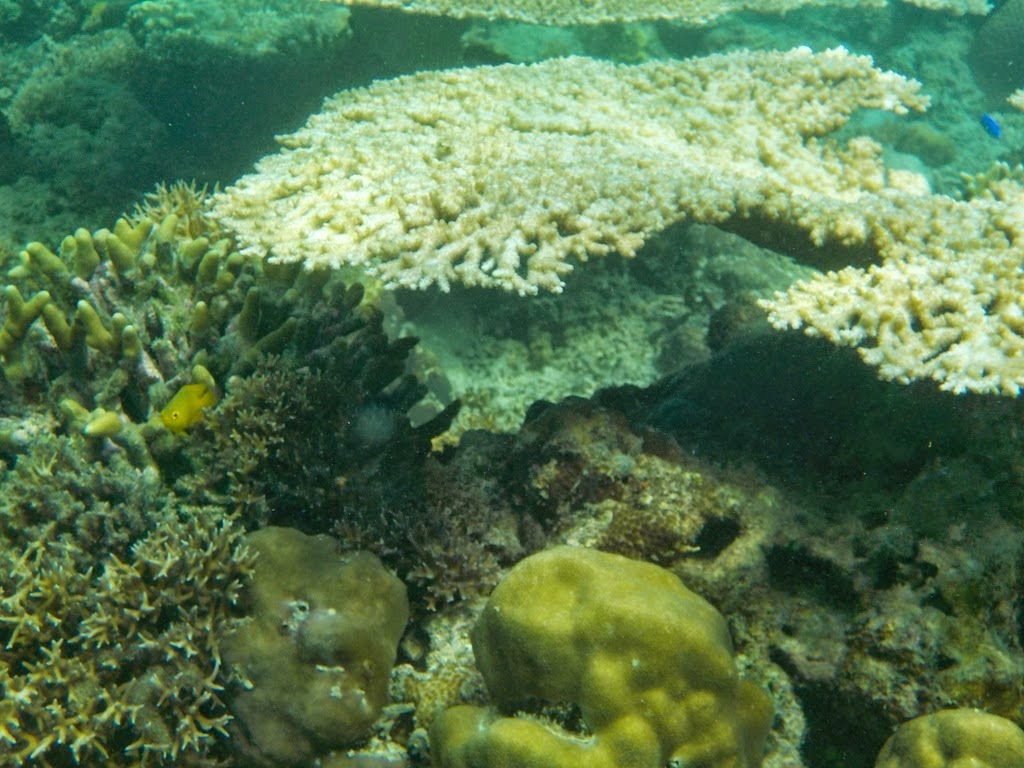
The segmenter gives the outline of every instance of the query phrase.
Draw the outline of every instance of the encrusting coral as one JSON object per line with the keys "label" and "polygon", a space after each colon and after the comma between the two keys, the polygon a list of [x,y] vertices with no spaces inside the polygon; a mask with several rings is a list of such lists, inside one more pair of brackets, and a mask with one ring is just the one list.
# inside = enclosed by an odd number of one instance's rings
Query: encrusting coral
{"label": "encrusting coral", "polygon": [[[436,766],[468,768],[590,766],[654,768],[673,763],[732,768],[760,766],[772,713],[772,704],[765,692],[740,679],[734,667],[732,647],[723,617],[708,603],[684,587],[675,576],[657,566],[585,548],[559,547],[530,556],[515,566],[494,591],[472,632],[474,655],[496,705],[507,713],[531,707],[534,714],[503,718],[483,708],[462,706],[447,710],[434,721],[431,734]],[[548,707],[549,718],[535,716],[538,704]],[[557,725],[555,711],[571,714]]]}
{"label": "encrusting coral", "polygon": [[870,58],[836,49],[817,54],[803,47],[787,52],[746,52],[628,66],[581,58],[553,60],[530,66],[511,65],[422,73],[339,94],[299,132],[281,139],[286,149],[259,162],[256,171],[214,198],[213,216],[237,232],[243,252],[313,267],[359,265],[391,287],[447,287],[454,282],[500,288],[524,294],[560,290],[573,261],[614,252],[631,257],[649,236],[682,219],[713,223],[751,235],[765,231],[836,252],[832,258],[871,257],[860,206],[863,200],[906,185],[920,192],[924,180],[913,174],[885,171],[878,144],[861,137],[842,145],[818,138],[842,126],[857,108],[872,107],[901,113],[928,105],[917,83],[873,67]]}

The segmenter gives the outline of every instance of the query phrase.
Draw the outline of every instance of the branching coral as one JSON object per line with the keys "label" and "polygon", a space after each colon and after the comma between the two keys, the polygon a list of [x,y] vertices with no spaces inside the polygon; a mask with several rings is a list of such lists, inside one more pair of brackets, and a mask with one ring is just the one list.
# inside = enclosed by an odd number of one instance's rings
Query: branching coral
{"label": "branching coral", "polygon": [[856,347],[865,362],[877,367],[880,377],[905,383],[917,379],[934,379],[942,389],[960,393],[968,391],[1016,396],[1024,385],[1024,316],[1019,301],[1024,285],[1024,185],[1009,177],[990,181],[970,201],[956,201],[936,195],[923,198],[897,197],[877,200],[861,214],[875,230],[882,247],[883,263],[865,269],[852,267],[810,278],[764,304],[777,328],[803,328],[808,335],[821,336],[838,345]]}
{"label": "branching coral", "polygon": [[11,467],[0,463],[0,681],[0,763],[17,766],[103,763],[130,766],[216,761],[230,717],[220,698],[227,680],[221,669],[219,643],[235,622],[233,606],[253,561],[241,542],[242,529],[218,508],[185,506],[168,493],[151,472],[137,470],[116,454],[105,467],[88,459],[83,437],[51,435],[43,428]]}
{"label": "branching coral", "polygon": [[[67,430],[88,437],[96,454],[121,449],[137,467],[156,467],[169,479],[191,475],[191,488],[220,503],[225,480],[234,478],[236,499],[271,496],[279,520],[301,507],[310,528],[340,475],[354,483],[404,440],[420,456],[451,416],[413,430],[406,413],[426,392],[406,370],[408,354],[416,339],[388,340],[379,311],[360,306],[364,292],[326,271],[304,272],[297,267],[266,266],[235,251],[232,239],[205,216],[206,190],[180,184],[159,188],[111,231],[77,230],[55,252],[39,242],[29,244],[8,276],[5,319],[0,334],[0,370],[8,407],[45,410],[58,417]],[[195,380],[226,395],[216,417],[208,407],[204,419],[215,427],[208,441],[174,440],[155,416],[181,384]],[[266,507],[250,509],[249,521],[266,520]]]}

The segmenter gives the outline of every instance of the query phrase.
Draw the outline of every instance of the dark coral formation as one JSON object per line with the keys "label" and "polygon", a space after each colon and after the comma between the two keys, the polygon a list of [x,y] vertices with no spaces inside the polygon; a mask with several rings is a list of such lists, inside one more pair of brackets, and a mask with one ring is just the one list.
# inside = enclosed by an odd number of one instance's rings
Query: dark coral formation
{"label": "dark coral formation", "polygon": [[1019,87],[1024,80],[1024,61],[1020,55],[1020,42],[1024,29],[1024,3],[1019,0],[1008,0],[998,5],[977,31],[971,47],[969,60],[975,76],[988,95],[994,99],[1003,99]]}

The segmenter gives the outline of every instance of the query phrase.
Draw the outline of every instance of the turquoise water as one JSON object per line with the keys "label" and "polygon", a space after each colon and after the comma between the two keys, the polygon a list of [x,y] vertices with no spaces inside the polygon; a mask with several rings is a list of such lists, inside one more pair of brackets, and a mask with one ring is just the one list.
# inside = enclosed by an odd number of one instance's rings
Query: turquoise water
{"label": "turquoise water", "polygon": [[[701,28],[662,20],[568,28],[422,15],[317,2],[0,0],[0,560],[0,765],[430,765],[549,765],[605,759],[617,717],[636,714],[660,736],[634,737],[610,765],[762,765],[819,768],[870,766],[900,723],[947,709],[974,708],[1005,718],[979,747],[966,717],[903,738],[921,745],[931,738],[1004,767],[1024,765],[1024,671],[1022,415],[1017,397],[944,393],[930,382],[885,383],[852,351],[768,326],[756,302],[812,274],[802,231],[678,224],[655,230],[631,260],[612,254],[575,263],[561,293],[528,296],[477,287],[390,290],[353,268],[313,271],[266,263],[208,210],[211,193],[233,184],[337,93],[428,70],[522,64],[573,54],[632,65],[739,51],[846,48],[921,83],[932,104],[925,114],[862,110],[825,143],[864,135],[881,145],[886,169],[912,173],[935,194],[970,200],[997,179],[1020,185],[1024,118],[1005,98],[1024,83],[1018,50],[1024,7],[1010,0],[985,17],[895,6],[726,15]],[[644,679],[645,653],[672,654],[608,628],[609,653],[638,654],[608,674],[631,681],[608,696],[625,703],[610,717],[587,681],[525,683],[561,651],[542,643],[545,611],[505,673],[477,672],[482,630],[470,631],[487,598],[512,567],[533,553],[564,543],[600,549],[667,568],[722,616],[733,650],[710,618],[726,683],[695,668]],[[648,638],[690,631],[630,612],[669,598],[622,586],[587,598],[585,628],[651,620]],[[459,736],[460,715],[437,715],[463,703],[548,724],[508,746],[510,763],[498,762],[490,715],[465,716],[483,736]],[[328,581],[352,549],[369,549],[405,586],[333,588]],[[713,690],[716,755],[694,758],[707,727],[688,703],[702,684]],[[739,676],[768,694],[771,718],[735,690]],[[370,165],[367,146],[350,147],[351,177]],[[810,263],[841,267],[843,255],[820,248]],[[541,601],[568,599],[543,580],[534,587]],[[711,120],[702,130],[728,137],[737,126]],[[612,162],[587,176],[614,184]],[[655,713],[664,694],[679,720]],[[597,653],[582,639],[568,655]]]}

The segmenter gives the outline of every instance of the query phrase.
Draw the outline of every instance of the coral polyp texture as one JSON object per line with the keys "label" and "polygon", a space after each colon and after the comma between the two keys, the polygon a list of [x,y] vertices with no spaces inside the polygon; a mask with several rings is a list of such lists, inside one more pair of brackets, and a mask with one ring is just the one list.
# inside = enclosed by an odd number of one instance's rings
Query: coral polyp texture
{"label": "coral polyp texture", "polygon": [[541,290],[560,291],[573,262],[611,253],[633,256],[648,237],[685,218],[744,230],[802,231],[808,244],[862,247],[866,239],[860,201],[892,188],[922,189],[923,180],[913,174],[886,172],[877,143],[859,137],[844,145],[818,138],[842,126],[859,107],[903,112],[927,107],[917,82],[874,68],[871,59],[839,48],[818,54],[800,47],[788,52],[746,52],[628,66],[582,58],[553,60],[529,66],[511,65],[421,73],[338,94],[297,133],[279,139],[286,149],[259,162],[256,171],[215,197],[213,215],[237,233],[244,252],[314,267],[360,266],[392,287],[447,287],[456,282],[531,294]]}
{"label": "coral polyp texture", "polygon": [[973,768],[1024,768],[1024,732],[1010,720],[975,709],[945,710],[917,718],[901,725],[884,746],[875,764],[875,768],[957,768],[961,766]]}
{"label": "coral polyp texture", "polygon": [[[137,470],[116,454],[105,467],[88,459],[81,436],[58,436],[37,431],[28,450],[10,465],[0,460],[0,698],[0,763],[6,766],[109,765],[113,766],[214,765],[223,757],[230,716],[221,697],[228,682],[220,657],[220,642],[238,620],[233,606],[253,560],[241,540],[243,529],[216,507],[189,506],[174,498],[151,472]],[[22,427],[29,433],[34,426],[26,420]]]}
{"label": "coral polyp texture", "polygon": [[738,677],[724,618],[708,603],[684,587],[677,577],[657,566],[586,548],[559,547],[533,555],[517,564],[494,590],[472,633],[475,658],[496,706],[508,714],[540,702],[555,710],[577,707],[583,728],[572,731],[548,718],[533,715],[501,716],[482,707],[459,706],[445,711],[431,727],[435,764],[441,768],[612,766],[619,768],[658,768],[667,764],[699,765],[711,768],[755,768],[760,765],[773,708],[766,693]]}

